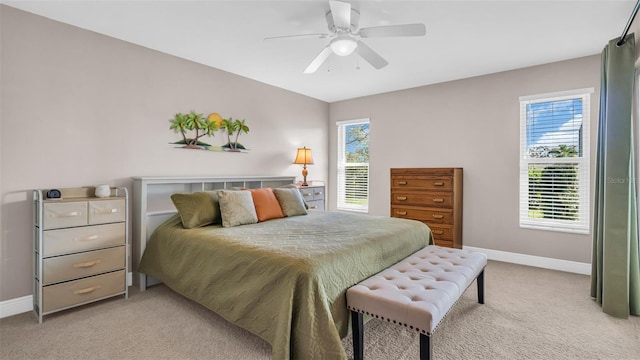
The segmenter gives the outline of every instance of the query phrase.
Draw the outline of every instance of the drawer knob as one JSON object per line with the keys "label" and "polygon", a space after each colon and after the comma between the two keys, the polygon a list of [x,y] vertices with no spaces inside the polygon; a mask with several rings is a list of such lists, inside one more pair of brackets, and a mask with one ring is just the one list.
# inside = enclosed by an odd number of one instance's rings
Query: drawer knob
{"label": "drawer knob", "polygon": [[111,214],[119,212],[117,208],[113,208],[111,209],[96,209],[94,212],[94,214]]}
{"label": "drawer knob", "polygon": [[444,182],[434,182],[434,186],[444,186]]}
{"label": "drawer knob", "polygon": [[407,212],[405,211],[397,211],[396,213],[399,215],[407,215]]}
{"label": "drawer knob", "polygon": [[405,196],[397,196],[396,199],[400,201],[404,201],[407,200],[407,197]]}
{"label": "drawer knob", "polygon": [[80,214],[79,212],[75,211],[70,211],[72,212],[57,213],[53,213],[51,216],[51,217],[56,218],[73,217],[81,215]]}
{"label": "drawer knob", "polygon": [[100,259],[96,259],[96,260],[85,262],[73,264],[73,268],[86,268],[94,266],[101,263],[102,262]]}
{"label": "drawer knob", "polygon": [[432,217],[435,219],[443,219],[444,217],[444,215],[437,214],[433,214]]}
{"label": "drawer knob", "polygon": [[440,198],[434,198],[433,201],[435,203],[443,203],[444,201],[444,199]]}
{"label": "drawer knob", "polygon": [[405,181],[398,181],[398,183],[397,181],[398,185],[407,185],[407,182]]}
{"label": "drawer knob", "polygon": [[92,292],[101,288],[101,285],[97,285],[90,287],[73,291],[74,296],[75,295],[79,295],[88,293]]}
{"label": "drawer knob", "polygon": [[433,230],[433,233],[436,235],[441,235],[445,232],[442,230]]}

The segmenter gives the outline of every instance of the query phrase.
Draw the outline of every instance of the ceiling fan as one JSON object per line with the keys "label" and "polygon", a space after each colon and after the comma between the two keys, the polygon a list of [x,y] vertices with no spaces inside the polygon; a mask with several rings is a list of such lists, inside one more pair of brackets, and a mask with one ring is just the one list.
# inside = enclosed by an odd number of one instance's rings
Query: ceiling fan
{"label": "ceiling fan", "polygon": [[330,33],[290,35],[264,38],[267,40],[298,37],[314,37],[331,39],[329,43],[305,69],[304,73],[314,73],[332,53],[341,56],[346,56],[356,51],[359,55],[376,69],[380,69],[388,65],[387,61],[358,38],[392,37],[407,36],[424,36],[426,32],[425,25],[420,23],[371,27],[359,29],[359,12],[351,7],[351,3],[329,0],[330,10],[326,15],[326,19]]}

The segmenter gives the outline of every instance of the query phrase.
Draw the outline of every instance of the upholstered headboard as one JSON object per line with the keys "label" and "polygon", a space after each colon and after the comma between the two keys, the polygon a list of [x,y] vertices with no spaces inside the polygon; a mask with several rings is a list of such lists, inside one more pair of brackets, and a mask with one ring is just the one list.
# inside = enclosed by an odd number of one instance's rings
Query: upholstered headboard
{"label": "upholstered headboard", "polygon": [[147,276],[136,272],[139,263],[146,247],[146,243],[150,236],[157,227],[177,212],[169,196],[174,193],[189,193],[199,191],[236,188],[251,188],[274,187],[295,183],[295,176],[255,176],[233,177],[178,177],[140,176],[133,178],[133,250],[132,259],[134,275],[134,284],[144,291],[147,285]]}

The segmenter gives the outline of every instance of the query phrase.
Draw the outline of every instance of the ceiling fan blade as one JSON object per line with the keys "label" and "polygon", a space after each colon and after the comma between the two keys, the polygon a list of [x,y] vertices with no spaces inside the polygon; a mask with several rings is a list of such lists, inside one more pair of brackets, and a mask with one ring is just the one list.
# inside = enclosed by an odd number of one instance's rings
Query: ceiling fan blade
{"label": "ceiling fan blade", "polygon": [[309,65],[305,70],[304,73],[308,74],[309,73],[314,73],[324,62],[329,56],[332,52],[330,47],[326,46],[319,54]]}
{"label": "ceiling fan blade", "polygon": [[424,24],[419,23],[415,24],[393,25],[388,26],[384,26],[372,27],[360,29],[359,34],[362,38],[385,37],[414,36],[424,36],[426,33],[426,28]]}
{"label": "ceiling fan blade", "polygon": [[358,45],[356,49],[359,55],[376,69],[380,69],[388,65],[388,62],[364,43],[360,41],[357,41]]}
{"label": "ceiling fan blade", "polygon": [[349,29],[351,26],[351,4],[345,2],[337,1],[329,0],[332,15],[335,26],[339,28]]}
{"label": "ceiling fan blade", "polygon": [[265,40],[284,39],[288,38],[309,37],[313,37],[321,39],[328,38],[330,34],[322,33],[318,33],[316,34],[307,34],[287,35],[283,36],[267,37],[263,39]]}

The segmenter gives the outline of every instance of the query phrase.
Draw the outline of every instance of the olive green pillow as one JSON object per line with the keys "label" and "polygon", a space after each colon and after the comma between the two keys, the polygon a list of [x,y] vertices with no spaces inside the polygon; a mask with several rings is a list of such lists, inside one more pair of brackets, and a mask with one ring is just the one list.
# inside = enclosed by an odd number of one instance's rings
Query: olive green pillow
{"label": "olive green pillow", "polygon": [[273,191],[279,203],[283,213],[285,217],[301,215],[306,215],[307,213],[304,200],[300,192],[297,188],[277,188],[273,190]]}
{"label": "olive green pillow", "polygon": [[182,220],[183,227],[188,229],[200,227],[212,224],[217,224],[221,223],[221,214],[218,196],[218,191],[202,191],[204,192],[184,193],[171,194],[171,198]]}

